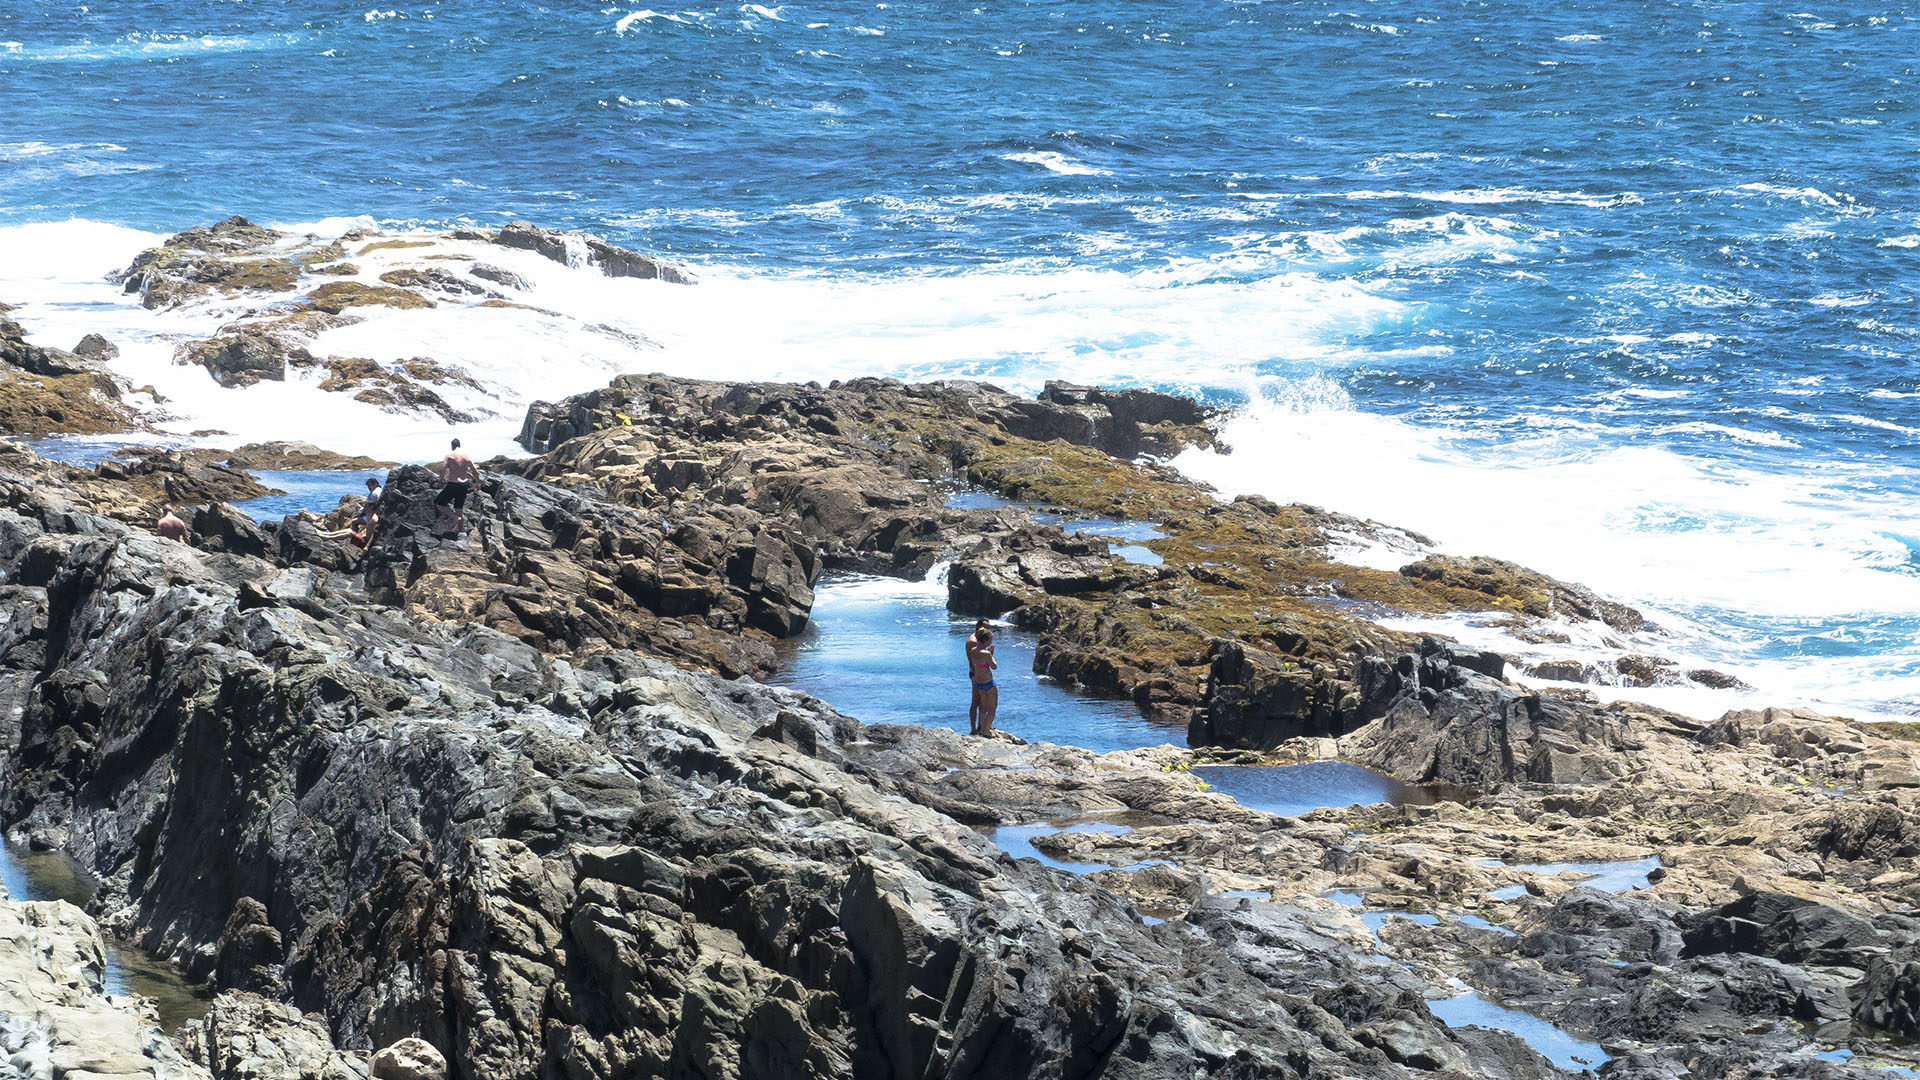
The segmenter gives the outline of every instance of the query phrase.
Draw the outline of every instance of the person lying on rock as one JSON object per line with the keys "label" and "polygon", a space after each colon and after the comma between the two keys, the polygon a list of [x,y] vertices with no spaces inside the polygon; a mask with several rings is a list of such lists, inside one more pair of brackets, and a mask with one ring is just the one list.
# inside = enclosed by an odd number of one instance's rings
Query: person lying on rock
{"label": "person lying on rock", "polygon": [[436,511],[442,519],[451,521],[451,532],[458,534],[464,531],[466,520],[464,510],[465,502],[477,479],[477,469],[470,457],[462,451],[460,438],[453,438],[449,452],[443,460],[443,473],[444,485],[435,500]]}
{"label": "person lying on rock", "polygon": [[384,489],[377,478],[369,477],[366,481],[368,493],[363,502],[358,519],[370,530],[377,525],[379,506],[384,494]]}
{"label": "person lying on rock", "polygon": [[162,514],[156,523],[155,530],[160,536],[184,543],[190,542],[190,531],[185,522],[175,514],[174,510],[170,505],[162,507]]}
{"label": "person lying on rock", "polygon": [[332,530],[316,531],[320,537],[326,539],[346,539],[355,547],[364,549],[368,546],[370,538],[368,522],[356,518],[347,528]]}
{"label": "person lying on rock", "polygon": [[[989,621],[984,617],[977,619],[972,632],[966,640],[964,646],[965,657],[970,680],[972,675],[974,654],[980,643],[978,634],[989,627]],[[978,735],[978,720],[980,708],[980,695],[978,689],[971,692],[969,712],[969,733]]]}
{"label": "person lying on rock", "polygon": [[974,697],[978,704],[978,718],[972,733],[984,737],[992,737],[994,719],[997,712],[998,695],[993,673],[998,667],[994,656],[993,635],[990,629],[982,627],[975,632],[977,643],[969,657],[970,676]]}

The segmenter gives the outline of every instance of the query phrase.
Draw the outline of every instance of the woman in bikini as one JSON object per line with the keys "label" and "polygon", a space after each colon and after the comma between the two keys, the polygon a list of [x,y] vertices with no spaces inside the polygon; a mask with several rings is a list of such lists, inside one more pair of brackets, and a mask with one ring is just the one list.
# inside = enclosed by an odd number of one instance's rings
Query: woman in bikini
{"label": "woman in bikini", "polygon": [[993,673],[997,667],[990,629],[982,627],[977,629],[968,650],[969,667],[974,701],[978,707],[978,719],[972,733],[983,737],[992,735],[994,718],[997,712],[998,695]]}

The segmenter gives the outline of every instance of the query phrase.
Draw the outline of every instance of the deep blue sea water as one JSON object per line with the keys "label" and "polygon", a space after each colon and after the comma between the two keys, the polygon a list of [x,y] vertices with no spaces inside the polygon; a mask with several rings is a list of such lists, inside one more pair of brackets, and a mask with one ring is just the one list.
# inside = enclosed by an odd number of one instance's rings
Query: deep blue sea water
{"label": "deep blue sea water", "polygon": [[1423,530],[1451,549],[1505,555],[1649,607],[1679,638],[1656,646],[1740,673],[1769,697],[1859,711],[1920,713],[1920,14],[1898,5],[1722,3],[1149,3],[662,5],[202,3],[10,4],[0,12],[0,277],[18,295],[63,232],[31,228],[74,219],[166,232],[237,211],[274,223],[362,215],[399,226],[534,219],[688,259],[708,277],[656,366],[722,375],[969,374],[1028,389],[1053,376],[1184,388],[1242,407],[1231,457],[1193,456],[1180,464],[1224,488],[1297,498]]}

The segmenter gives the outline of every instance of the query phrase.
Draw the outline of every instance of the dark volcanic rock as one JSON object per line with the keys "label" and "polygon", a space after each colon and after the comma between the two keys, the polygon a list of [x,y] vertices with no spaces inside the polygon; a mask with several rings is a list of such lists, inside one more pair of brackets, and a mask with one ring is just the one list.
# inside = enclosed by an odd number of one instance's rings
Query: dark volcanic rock
{"label": "dark volcanic rock", "polygon": [[[719,681],[612,648],[567,664],[485,626],[439,624],[351,596],[312,590],[296,605],[257,583],[274,569],[253,556],[198,552],[75,510],[57,471],[17,454],[1,479],[0,526],[32,541],[0,548],[8,580],[34,581],[47,628],[6,775],[4,818],[13,829],[68,847],[104,879],[96,904],[115,929],[227,983],[279,989],[326,1023],[335,1045],[362,1052],[421,1037],[461,1076],[1193,1076],[1404,1076],[1395,1058],[1523,1077],[1551,1073],[1448,1032],[1403,996],[1361,977],[1343,981],[1342,1014],[1377,1018],[1357,1031],[1303,994],[1326,977],[1304,959],[1250,973],[1223,943],[1243,934],[1140,925],[1125,904],[1094,884],[1004,857],[970,830],[912,799],[921,788],[852,755],[870,741],[856,723],[795,692]],[[576,497],[520,478],[492,477],[474,510],[499,524],[624,543],[621,525],[598,508],[588,531]],[[238,1024],[281,1024],[321,1076],[348,1066],[319,1052],[295,1013],[276,1018],[232,994],[188,1039],[209,1062],[232,1061]],[[402,469],[389,487],[395,522],[418,533],[432,485]],[[1342,970],[1364,970],[1337,940],[1318,944]],[[423,537],[393,534],[438,574]]]}
{"label": "dark volcanic rock", "polygon": [[176,363],[203,365],[217,382],[226,387],[248,386],[263,380],[284,381],[289,363],[305,364],[313,361],[303,350],[291,348],[269,333],[249,328],[238,332],[182,345],[176,357]]}

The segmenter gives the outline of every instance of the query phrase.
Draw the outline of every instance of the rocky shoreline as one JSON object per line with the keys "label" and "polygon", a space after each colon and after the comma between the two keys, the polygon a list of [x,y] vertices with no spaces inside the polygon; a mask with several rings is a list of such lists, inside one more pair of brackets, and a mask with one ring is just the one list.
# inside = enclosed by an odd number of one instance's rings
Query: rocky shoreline
{"label": "rocky shoreline", "polygon": [[[1154,460],[1217,439],[1208,409],[1173,395],[1054,384],[1032,400],[977,383],[736,384],[636,375],[526,412],[522,458],[483,462],[465,536],[444,533],[428,468],[393,467],[373,548],[358,553],[297,517],[258,523],[230,505],[265,490],[246,468],[376,467],[297,445],[146,454],[84,470],[0,441],[0,821],[18,842],[68,852],[100,880],[90,916],[218,991],[208,1016],[166,1039],[139,1005],[100,994],[98,929],[71,905],[0,902],[19,929],[0,950],[9,1050],[45,1073],[62,1046],[112,1045],[111,1075],[247,1077],[1557,1076],[1585,1066],[1615,1078],[1889,1075],[1920,1035],[1920,745],[1868,725],[1787,709],[1733,712],[1712,722],[1508,682],[1502,656],[1380,626],[1381,613],[1482,612],[1520,634],[1644,631],[1633,609],[1505,562],[1437,555],[1416,534],[1314,508],[1218,497]],[[1006,617],[1041,635],[1037,664],[1051,678],[1187,727],[1189,744],[1111,752],[862,723],[801,692],[759,683],[808,624],[817,590],[847,572],[921,579],[943,565],[951,611]],[[241,220],[147,260],[127,279],[163,304],[234,281],[225,265],[295,258]],[[1440,1018],[1470,994],[1552,1023],[1607,1059],[1546,1058],[1513,1034]],[[1360,766],[1422,788],[1347,806],[1330,770]],[[1326,799],[1272,814],[1250,786],[1320,775]],[[152,535],[160,502],[195,506],[191,547]],[[576,254],[581,244],[512,228],[470,241]],[[1364,542],[1408,553],[1395,571],[1341,561]],[[609,273],[669,270],[584,246]],[[288,280],[358,254],[321,251]]]}

